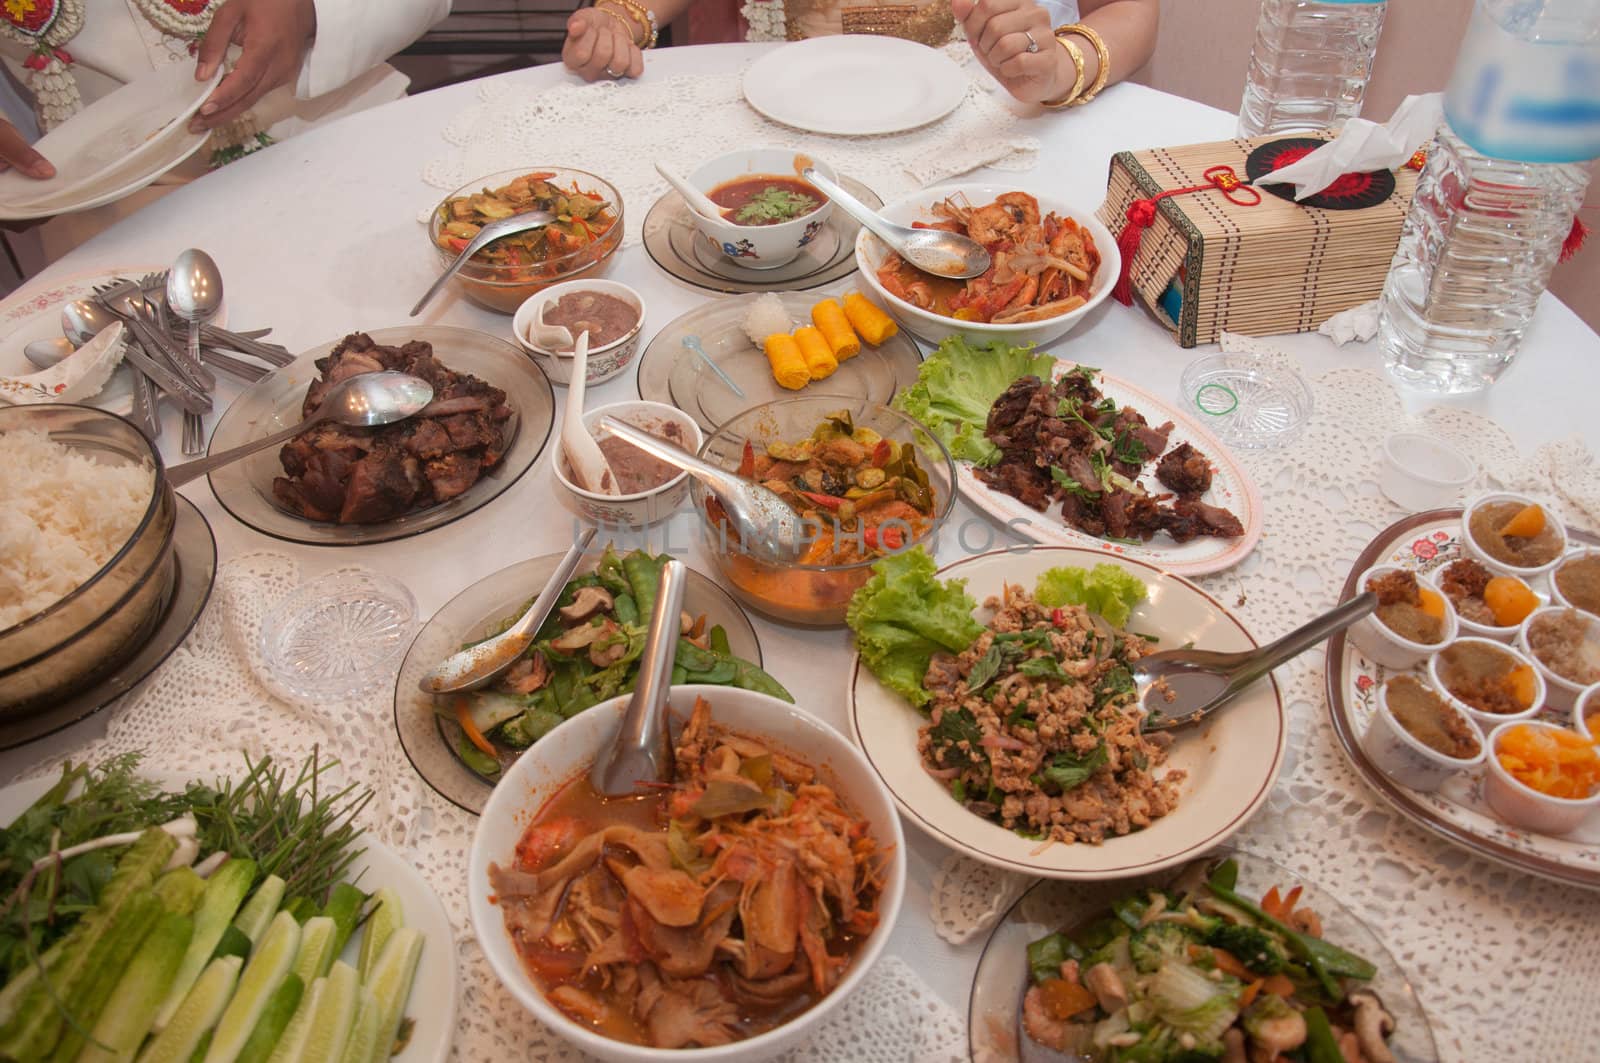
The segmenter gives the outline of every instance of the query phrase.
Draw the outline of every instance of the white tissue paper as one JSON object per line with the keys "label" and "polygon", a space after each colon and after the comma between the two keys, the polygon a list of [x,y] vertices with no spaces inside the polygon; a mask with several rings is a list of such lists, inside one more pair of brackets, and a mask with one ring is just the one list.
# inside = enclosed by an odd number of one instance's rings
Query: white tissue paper
{"label": "white tissue paper", "polygon": [[1367,341],[1377,334],[1379,324],[1379,300],[1372,300],[1336,314],[1324,321],[1317,329],[1319,334],[1329,337],[1338,347],[1354,340]]}
{"label": "white tissue paper", "polygon": [[1398,107],[1389,121],[1381,125],[1358,118],[1351,119],[1335,138],[1292,164],[1255,179],[1254,184],[1293,183],[1297,202],[1323,190],[1344,174],[1397,168],[1409,160],[1417,149],[1433,137],[1443,120],[1442,93],[1408,96]]}
{"label": "white tissue paper", "polygon": [[85,401],[100,392],[122,360],[126,348],[123,323],[114,321],[82,347],[50,368],[26,376],[14,377],[0,376],[0,401],[14,404],[73,403]]}

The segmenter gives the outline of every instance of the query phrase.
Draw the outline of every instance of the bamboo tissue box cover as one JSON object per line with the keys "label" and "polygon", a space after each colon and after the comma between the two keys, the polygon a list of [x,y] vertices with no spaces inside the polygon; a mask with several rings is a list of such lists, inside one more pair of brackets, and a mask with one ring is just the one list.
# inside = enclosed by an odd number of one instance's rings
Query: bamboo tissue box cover
{"label": "bamboo tissue box cover", "polygon": [[[1298,204],[1292,200],[1293,184],[1253,186],[1241,183],[1298,160],[1321,143],[1325,135],[1244,139],[1117,153],[1111,161],[1107,196],[1097,215],[1119,239],[1128,276],[1122,287],[1177,333],[1183,348],[1214,341],[1221,331],[1258,335],[1312,330],[1334,314],[1379,297],[1416,186],[1418,158],[1397,171],[1346,174],[1327,189]],[[1138,221],[1148,221],[1132,246],[1130,206]]]}

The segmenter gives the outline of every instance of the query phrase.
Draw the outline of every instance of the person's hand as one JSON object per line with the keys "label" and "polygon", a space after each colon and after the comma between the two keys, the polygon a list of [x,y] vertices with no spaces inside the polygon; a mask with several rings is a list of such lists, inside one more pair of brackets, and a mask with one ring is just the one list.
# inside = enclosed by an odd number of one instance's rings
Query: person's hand
{"label": "person's hand", "polygon": [[15,168],[19,172],[28,177],[41,180],[56,176],[55,167],[27,142],[11,123],[0,119],[0,170]]}
{"label": "person's hand", "polygon": [[317,26],[313,0],[228,0],[216,12],[199,48],[195,80],[204,81],[212,77],[231,44],[238,43],[242,51],[232,71],[223,78],[189,125],[195,133],[224,124],[241,115],[266,93],[296,78]]}
{"label": "person's hand", "polygon": [[605,10],[587,7],[575,11],[567,20],[567,35],[562,51],[563,64],[587,81],[641,76],[644,66],[643,53],[634,40],[629,25]]}
{"label": "person's hand", "polygon": [[1049,13],[1032,0],[951,0],[952,13],[962,24],[975,55],[981,63],[1011,95],[1024,102],[1035,103],[1059,98],[1069,91],[1075,74],[1068,57],[1054,41]]}

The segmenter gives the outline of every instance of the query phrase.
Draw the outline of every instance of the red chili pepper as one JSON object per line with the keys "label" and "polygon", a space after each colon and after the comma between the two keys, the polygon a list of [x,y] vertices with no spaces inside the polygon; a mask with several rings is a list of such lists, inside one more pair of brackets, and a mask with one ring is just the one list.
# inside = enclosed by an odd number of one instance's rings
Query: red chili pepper
{"label": "red chili pepper", "polygon": [[815,504],[831,511],[837,511],[845,500],[841,498],[825,494],[803,491],[799,491],[801,496]]}
{"label": "red chili pepper", "polygon": [[871,459],[871,464],[875,467],[882,468],[893,458],[893,446],[889,440],[883,438],[875,447]]}
{"label": "red chili pepper", "polygon": [[875,549],[881,548],[893,551],[900,550],[904,545],[904,530],[897,526],[891,525],[882,528],[874,527],[867,527],[863,529],[863,541],[868,548]]}
{"label": "red chili pepper", "polygon": [[1060,608],[1053,608],[1051,614],[1051,623],[1058,629],[1064,630],[1069,626],[1070,618],[1064,609]]}
{"label": "red chili pepper", "polygon": [[754,475],[755,452],[751,441],[745,440],[742,457],[737,472],[742,477],[750,477]]}

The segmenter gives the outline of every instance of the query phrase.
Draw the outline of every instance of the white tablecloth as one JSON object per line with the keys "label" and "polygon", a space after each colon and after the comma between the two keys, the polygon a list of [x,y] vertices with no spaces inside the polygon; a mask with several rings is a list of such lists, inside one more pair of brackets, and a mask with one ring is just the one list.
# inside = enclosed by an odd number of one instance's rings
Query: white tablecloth
{"label": "white tablecloth", "polygon": [[[271,325],[275,340],[297,350],[356,329],[397,325],[438,268],[415,217],[438,193],[421,178],[426,164],[446,151],[439,131],[477,99],[478,86],[467,83],[403,100],[292,139],[176,192],[80,248],[52,268],[44,279],[99,269],[131,270],[168,262],[184,247],[199,246],[213,254],[225,276],[230,325]],[[423,536],[355,551],[291,546],[265,538],[227,515],[202,480],[184,489],[211,522],[222,560],[265,548],[291,554],[306,575],[357,562],[404,579],[425,618],[463,587],[517,559],[565,548],[571,517],[554,507],[549,462],[543,461],[506,496],[462,521]],[[1232,134],[1234,116],[1139,86],[1121,84],[1090,106],[1028,120],[1043,147],[1036,171],[1004,178],[1052,191],[1091,210],[1103,197],[1109,156],[1116,150],[1223,138]],[[1458,405],[1500,423],[1521,452],[1575,433],[1600,452],[1600,425],[1589,410],[1600,389],[1600,339],[1567,308],[1546,296],[1518,364],[1491,392]],[[1183,350],[1141,312],[1107,303],[1065,341],[1063,356],[1101,366],[1172,399],[1181,368],[1200,352]],[[929,889],[944,852],[910,830],[911,871],[906,910],[891,939],[891,951],[906,960],[951,1006],[963,1013],[979,947],[950,945],[935,934],[929,915]],[[843,684],[849,644],[845,632],[788,628],[756,619],[769,669],[823,719],[843,724]],[[621,251],[609,275],[639,288],[649,303],[648,334],[709,296],[662,273],[636,244]],[[723,45],[652,52],[645,79],[732,71],[769,46]],[[1335,348],[1320,336],[1304,335],[1276,340],[1315,378],[1335,370],[1382,370],[1372,345]],[[1309,583],[1304,599],[1255,635],[1271,638],[1330,602],[1348,567],[1351,557],[1301,558]],[[104,714],[45,741],[0,755],[0,781],[18,777],[45,758],[76,749],[104,729]],[[1446,1056],[1482,1057],[1474,1045],[1498,1010],[1518,1005],[1503,1000],[1450,1017]],[[470,326],[506,336],[510,320],[443,296],[418,320]],[[575,81],[557,66],[502,74],[500,81],[530,95]],[[1298,718],[1292,743],[1303,740],[1326,710],[1313,682],[1304,701],[1290,705]],[[1269,520],[1262,565],[1290,566],[1294,547]],[[1318,441],[1332,473],[1344,460],[1339,424],[1325,425]],[[1464,990],[1492,1000],[1497,982],[1493,969],[1460,973]],[[592,390],[591,405],[635,396],[630,374]],[[1346,494],[1328,489],[1327,521],[1345,520]],[[1391,894],[1372,920],[1404,920],[1405,906]],[[177,460],[177,417],[171,414],[163,441],[169,460]],[[708,570],[697,544],[684,543],[690,564]],[[833,154],[836,167],[849,173],[847,141]],[[218,409],[236,393],[223,377]],[[978,519],[959,501],[953,520]],[[1277,484],[1261,483],[1270,512]],[[1505,934],[1520,941],[1530,928],[1518,926]],[[1594,1029],[1592,999],[1581,1022]],[[1360,794],[1362,809],[1377,808],[1371,795]],[[1401,823],[1409,846],[1421,835]],[[947,535],[944,561],[959,549]],[[529,164],[584,160],[528,159]],[[1366,446],[1350,439],[1352,455]]]}

